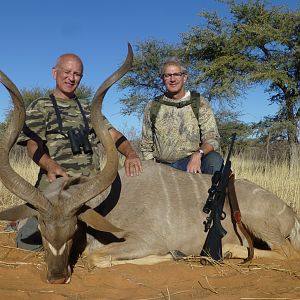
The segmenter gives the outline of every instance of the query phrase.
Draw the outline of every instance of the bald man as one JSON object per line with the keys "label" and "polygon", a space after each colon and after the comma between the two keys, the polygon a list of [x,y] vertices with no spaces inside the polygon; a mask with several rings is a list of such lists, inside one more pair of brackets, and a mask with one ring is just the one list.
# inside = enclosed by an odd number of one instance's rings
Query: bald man
{"label": "bald man", "polygon": [[[18,140],[18,144],[26,146],[29,155],[40,168],[38,179],[36,183],[36,187],[43,191],[49,183],[54,181],[58,177],[64,177],[80,175],[90,176],[95,175],[100,168],[100,161],[98,147],[99,141],[91,127],[90,118],[90,102],[86,99],[78,99],[75,92],[78,87],[83,76],[83,64],[80,58],[76,54],[68,53],[60,56],[52,70],[52,75],[56,83],[55,89],[53,93],[46,97],[40,98],[32,102],[27,109],[26,114],[26,122],[23,131]],[[139,175],[142,170],[141,161],[128,140],[110,124],[108,120],[104,117],[106,124],[119,152],[125,156],[125,171],[127,176],[134,176]],[[18,232],[17,243],[19,247],[32,250],[37,250],[41,245],[40,240],[29,242],[29,237],[32,236],[36,237],[37,225],[36,220],[32,219]]]}

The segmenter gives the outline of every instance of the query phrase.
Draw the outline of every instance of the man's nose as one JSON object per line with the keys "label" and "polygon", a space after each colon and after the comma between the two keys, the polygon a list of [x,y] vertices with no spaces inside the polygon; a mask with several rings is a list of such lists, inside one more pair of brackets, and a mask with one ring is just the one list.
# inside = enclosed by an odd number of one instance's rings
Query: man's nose
{"label": "man's nose", "polygon": [[69,72],[68,77],[70,80],[75,81],[75,74],[74,73],[70,73]]}
{"label": "man's nose", "polygon": [[170,81],[175,81],[176,78],[174,74],[170,74]]}

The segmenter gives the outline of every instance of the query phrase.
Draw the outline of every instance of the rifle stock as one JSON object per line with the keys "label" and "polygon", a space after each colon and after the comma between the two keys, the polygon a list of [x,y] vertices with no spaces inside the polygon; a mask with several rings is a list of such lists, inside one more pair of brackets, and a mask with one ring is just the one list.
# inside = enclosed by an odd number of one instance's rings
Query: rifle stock
{"label": "rifle stock", "polygon": [[222,227],[221,221],[225,219],[226,215],[223,210],[226,196],[226,190],[228,186],[229,178],[231,171],[231,164],[230,157],[232,152],[233,146],[236,136],[237,135],[233,133],[230,147],[228,153],[225,164],[219,173],[215,173],[212,178],[212,187],[208,190],[209,195],[205,205],[204,204],[203,211],[209,215],[204,222],[205,228],[204,232],[208,232],[203,248],[200,254],[202,256],[210,256],[213,260],[218,261],[222,260],[222,238],[227,234],[226,230]]}
{"label": "rifle stock", "polygon": [[217,215],[213,221],[213,225],[209,231],[205,242],[202,250],[200,254],[202,256],[208,256],[212,258],[212,259],[216,261],[220,261],[222,258],[222,239],[227,233],[227,232],[223,227],[221,224],[220,219]]}

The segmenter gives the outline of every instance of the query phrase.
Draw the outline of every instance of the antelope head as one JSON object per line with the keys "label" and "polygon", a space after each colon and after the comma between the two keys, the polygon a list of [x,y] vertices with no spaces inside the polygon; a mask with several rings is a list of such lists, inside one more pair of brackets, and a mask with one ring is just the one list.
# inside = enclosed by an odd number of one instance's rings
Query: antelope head
{"label": "antelope head", "polygon": [[87,202],[101,193],[110,186],[117,174],[118,166],[118,155],[113,141],[104,122],[101,111],[103,99],[109,88],[124,75],[128,72],[132,65],[133,55],[131,47],[128,43],[128,52],[126,60],[121,67],[105,80],[95,93],[91,107],[91,122],[96,134],[103,145],[107,156],[106,163],[103,170],[93,177],[89,178],[82,177],[69,179],[57,178],[43,193],[24,179],[12,169],[9,160],[9,153],[24,125],[26,113],[22,97],[16,86],[4,73],[0,71],[0,81],[9,92],[14,105],[11,117],[0,142],[0,178],[6,188],[27,203],[0,212],[0,220],[15,220],[35,216],[37,217],[46,256],[47,274],[47,280],[51,283],[69,283],[71,274],[69,263],[70,251],[78,220],[80,219],[96,229],[113,232],[119,230],[94,211],[90,209],[80,214],[80,208]]}

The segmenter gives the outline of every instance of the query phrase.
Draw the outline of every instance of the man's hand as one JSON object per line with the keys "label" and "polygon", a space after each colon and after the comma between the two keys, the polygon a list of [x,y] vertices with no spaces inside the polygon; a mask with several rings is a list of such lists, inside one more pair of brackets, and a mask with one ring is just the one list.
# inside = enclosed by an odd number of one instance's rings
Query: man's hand
{"label": "man's hand", "polygon": [[188,163],[187,168],[187,172],[192,173],[201,173],[201,161],[202,155],[197,151],[191,155],[190,161]]}
{"label": "man's hand", "polygon": [[65,178],[66,180],[69,177],[65,170],[58,164],[53,160],[49,160],[46,166],[47,176],[48,180],[50,183],[56,180],[56,178],[61,176]]}
{"label": "man's hand", "polygon": [[142,164],[140,159],[137,154],[134,151],[127,155],[124,163],[125,170],[125,174],[128,176],[137,176],[143,171],[142,168]]}
{"label": "man's hand", "polygon": [[[36,162],[41,168],[47,171],[47,176],[48,180],[50,183],[57,179],[56,178],[56,177],[61,176],[67,179],[68,175],[64,169],[57,163],[45,153],[44,153],[38,162]],[[27,144],[28,155],[33,159],[34,153],[37,151],[38,147],[38,143],[33,140],[29,140],[28,139]]]}
{"label": "man's hand", "polygon": [[[142,164],[140,159],[131,145],[129,141],[126,138],[118,145],[117,150],[126,157],[124,164],[126,177],[127,176],[137,176],[143,171],[142,168]],[[109,131],[110,134],[115,143],[121,138],[123,137],[124,138],[123,134],[113,128],[112,127]]]}
{"label": "man's hand", "polygon": [[203,155],[207,155],[209,152],[214,151],[214,149],[212,145],[207,143],[203,143],[201,146],[202,154],[198,151],[194,152],[191,156],[190,160],[187,166],[187,172],[194,173],[202,173],[201,170],[201,160],[203,157]]}

